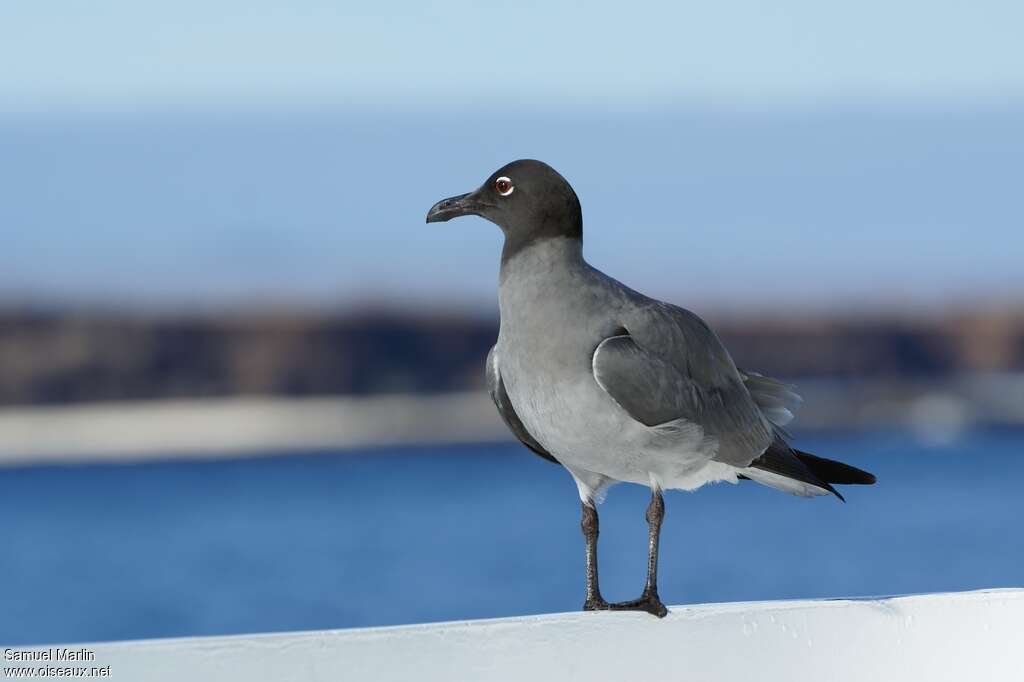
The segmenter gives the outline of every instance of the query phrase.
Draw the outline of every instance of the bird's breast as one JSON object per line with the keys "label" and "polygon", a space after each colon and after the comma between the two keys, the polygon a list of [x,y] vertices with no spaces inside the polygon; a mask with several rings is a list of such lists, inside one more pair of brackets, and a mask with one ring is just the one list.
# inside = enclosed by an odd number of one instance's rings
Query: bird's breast
{"label": "bird's breast", "polygon": [[498,346],[502,377],[511,402],[527,430],[552,453],[564,460],[579,451],[593,449],[595,440],[609,437],[602,431],[616,429],[615,421],[624,416],[594,379],[592,368],[593,351],[602,338],[598,330],[567,307],[548,306],[546,312],[556,311],[554,319],[538,318],[530,314],[503,316]]}

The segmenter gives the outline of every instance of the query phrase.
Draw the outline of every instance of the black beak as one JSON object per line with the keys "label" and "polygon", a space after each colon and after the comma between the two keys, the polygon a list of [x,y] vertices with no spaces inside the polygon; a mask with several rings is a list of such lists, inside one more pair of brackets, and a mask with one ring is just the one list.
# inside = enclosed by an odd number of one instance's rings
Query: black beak
{"label": "black beak", "polygon": [[426,223],[447,221],[456,217],[468,215],[478,215],[489,206],[481,202],[476,197],[476,192],[464,194],[444,199],[436,203],[428,212],[426,218]]}

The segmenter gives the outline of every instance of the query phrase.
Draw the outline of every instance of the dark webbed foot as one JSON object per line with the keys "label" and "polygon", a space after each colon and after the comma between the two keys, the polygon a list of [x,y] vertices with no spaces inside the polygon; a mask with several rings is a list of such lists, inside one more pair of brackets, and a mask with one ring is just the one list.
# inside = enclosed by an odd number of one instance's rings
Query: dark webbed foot
{"label": "dark webbed foot", "polygon": [[583,606],[583,611],[643,611],[662,619],[669,612],[656,593],[646,593],[638,599],[621,602],[609,603],[602,599],[588,599]]}
{"label": "dark webbed foot", "polygon": [[644,611],[659,618],[663,618],[667,615],[668,611],[667,607],[662,603],[657,593],[646,593],[639,598],[631,601],[613,603],[609,605],[609,610],[613,610]]}

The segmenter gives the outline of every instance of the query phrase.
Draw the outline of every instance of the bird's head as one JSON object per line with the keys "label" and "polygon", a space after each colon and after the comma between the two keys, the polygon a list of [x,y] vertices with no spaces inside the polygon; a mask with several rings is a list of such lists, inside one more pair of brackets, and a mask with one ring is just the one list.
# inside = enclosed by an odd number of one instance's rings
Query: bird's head
{"label": "bird's head", "polygon": [[505,234],[507,244],[523,245],[535,240],[553,237],[582,238],[582,215],[579,201],[573,189],[561,175],[545,163],[534,160],[516,160],[497,170],[478,188],[471,192],[441,200],[432,207],[426,217],[426,223],[439,222],[466,215],[478,215],[499,226]]}

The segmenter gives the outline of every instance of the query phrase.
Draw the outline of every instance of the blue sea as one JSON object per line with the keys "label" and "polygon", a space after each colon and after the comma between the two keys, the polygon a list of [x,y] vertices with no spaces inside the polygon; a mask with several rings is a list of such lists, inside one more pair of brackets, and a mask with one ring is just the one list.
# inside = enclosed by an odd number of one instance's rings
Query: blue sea
{"label": "blue sea", "polygon": [[[0,469],[0,643],[12,645],[366,626],[576,610],[583,601],[583,550],[576,490],[567,472],[512,444],[363,450],[331,453],[291,453],[245,460]],[[833,498],[800,499],[747,482],[668,494],[659,584],[666,603],[876,595],[1024,585],[1024,430],[972,431],[950,445],[926,446],[904,433],[819,433],[799,438],[804,449],[846,460],[878,474],[875,487],[845,487],[846,505]],[[616,600],[637,597],[645,572],[645,488],[623,485],[612,489],[601,513],[600,569],[605,597]]]}

